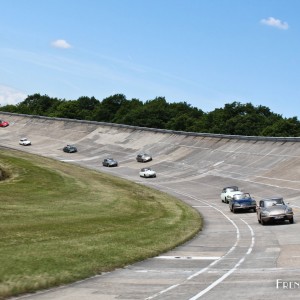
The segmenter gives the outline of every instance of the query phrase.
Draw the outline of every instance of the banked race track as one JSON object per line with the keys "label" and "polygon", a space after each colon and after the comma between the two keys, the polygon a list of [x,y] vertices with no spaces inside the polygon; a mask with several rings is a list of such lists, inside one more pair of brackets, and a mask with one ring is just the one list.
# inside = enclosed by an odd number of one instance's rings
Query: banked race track
{"label": "banked race track", "polygon": [[[204,228],[196,237],[187,243],[159,256],[107,273],[69,285],[20,297],[18,299],[100,300],[121,299],[212,299],[299,299],[300,287],[300,138],[267,138],[201,134],[178,132],[112,124],[1,113],[0,118],[9,122],[10,126],[0,129],[0,145],[26,151],[105,172],[167,192],[181,199],[199,211],[204,218]],[[227,204],[221,202],[220,195],[222,188],[231,185],[238,185],[243,191],[251,193],[258,202],[262,197],[281,196],[293,207],[295,224],[288,223],[262,226],[257,220],[256,213],[250,212],[232,214]],[[153,157],[153,161],[147,164],[157,171],[157,178],[147,180],[139,177],[138,172],[143,165],[136,162],[135,158],[138,152],[149,152]],[[113,157],[120,162],[119,168],[104,168],[101,163],[104,157]],[[61,148],[67,144],[75,144],[78,148],[78,154],[65,154]],[[21,137],[28,137],[33,145],[29,147],[20,146],[18,142]]]}

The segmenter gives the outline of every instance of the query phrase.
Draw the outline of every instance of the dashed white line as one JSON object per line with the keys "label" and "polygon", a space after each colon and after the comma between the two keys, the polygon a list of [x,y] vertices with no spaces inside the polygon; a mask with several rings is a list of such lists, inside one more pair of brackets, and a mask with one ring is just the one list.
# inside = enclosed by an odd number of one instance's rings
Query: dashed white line
{"label": "dashed white line", "polygon": [[188,300],[197,300],[220,283],[229,276],[243,263],[246,258],[246,256],[250,254],[252,252],[254,245],[255,240],[254,235],[253,229],[251,227],[247,222],[242,219],[241,219],[248,227],[251,233],[251,238],[252,236],[251,243],[251,244],[246,253],[238,262],[235,266],[222,276],[206,288]]}
{"label": "dashed white line", "polygon": [[[175,191],[177,193],[191,198],[192,199],[205,203],[209,206],[221,213],[236,229],[236,240],[234,244],[225,255],[215,260],[205,268],[202,269],[188,277],[183,282],[179,284],[173,285],[145,299],[146,300],[150,300],[155,298],[181,285],[194,278],[202,273],[203,273],[226,257],[235,250],[237,246],[240,239],[240,232],[238,227],[233,220],[232,220],[219,209],[212,205],[198,199],[191,195],[186,194],[181,192]],[[249,229],[251,233],[251,243],[247,251],[244,256],[240,259],[236,265],[222,276],[206,288],[188,300],[195,300],[201,297],[220,283],[226,278],[232,274],[244,261],[248,255],[252,252],[255,240],[253,231],[250,225],[242,219],[241,220],[245,223]]]}

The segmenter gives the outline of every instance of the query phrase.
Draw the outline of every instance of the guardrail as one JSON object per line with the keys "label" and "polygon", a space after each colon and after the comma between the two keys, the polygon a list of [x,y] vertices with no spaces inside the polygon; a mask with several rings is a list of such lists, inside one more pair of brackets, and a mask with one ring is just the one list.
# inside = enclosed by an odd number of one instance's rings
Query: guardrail
{"label": "guardrail", "polygon": [[254,136],[231,135],[221,134],[201,133],[195,132],[191,132],[179,131],[163,129],[150,128],[146,127],[136,126],[121,124],[102,122],[84,120],[61,118],[55,118],[44,116],[24,114],[20,114],[8,112],[1,112],[0,110],[0,114],[14,116],[26,117],[34,119],[40,119],[60,121],[69,122],[98,125],[129,129],[147,131],[160,133],[164,133],[176,135],[181,135],[192,136],[213,138],[224,139],[230,139],[252,141],[257,141],[280,142],[300,142],[300,137],[276,137]]}

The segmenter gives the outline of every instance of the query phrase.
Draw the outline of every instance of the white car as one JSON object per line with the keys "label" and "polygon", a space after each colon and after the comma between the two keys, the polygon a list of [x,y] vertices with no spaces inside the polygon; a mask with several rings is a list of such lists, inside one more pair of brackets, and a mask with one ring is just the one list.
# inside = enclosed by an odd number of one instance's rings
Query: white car
{"label": "white car", "polygon": [[140,177],[150,178],[151,177],[155,178],[156,176],[156,172],[150,168],[142,168],[139,173]]}
{"label": "white car", "polygon": [[244,193],[236,186],[227,186],[229,187],[224,187],[221,193],[220,197],[222,202],[229,203],[229,199],[231,199],[233,195],[240,195]]}
{"label": "white car", "polygon": [[26,138],[22,138],[19,140],[19,144],[22,145],[26,146],[31,145],[31,141]]}

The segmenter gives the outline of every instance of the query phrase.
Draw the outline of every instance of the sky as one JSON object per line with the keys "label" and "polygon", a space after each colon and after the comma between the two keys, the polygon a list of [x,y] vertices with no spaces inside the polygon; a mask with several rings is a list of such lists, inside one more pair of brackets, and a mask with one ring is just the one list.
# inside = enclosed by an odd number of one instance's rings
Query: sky
{"label": "sky", "polygon": [[128,100],[135,98],[143,101],[152,100],[158,97],[164,97],[168,103],[185,102],[206,112],[223,107],[227,103],[238,102],[266,106],[273,112],[281,115],[286,118],[295,117],[300,118],[300,0],[101,0],[0,0],[1,13],[0,24],[0,106],[21,103],[29,95],[38,94],[69,100],[76,100],[82,96],[94,97],[100,101],[114,94],[124,94]]}

